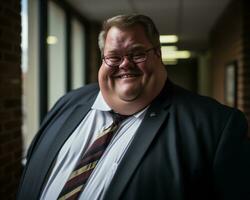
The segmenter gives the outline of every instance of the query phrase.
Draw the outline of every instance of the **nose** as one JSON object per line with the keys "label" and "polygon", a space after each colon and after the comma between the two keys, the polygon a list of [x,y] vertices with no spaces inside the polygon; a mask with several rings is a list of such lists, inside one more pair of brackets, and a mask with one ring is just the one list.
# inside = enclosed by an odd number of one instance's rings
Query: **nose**
{"label": "nose", "polygon": [[134,63],[130,60],[129,56],[125,56],[124,55],[123,60],[119,67],[120,68],[126,69],[134,65]]}

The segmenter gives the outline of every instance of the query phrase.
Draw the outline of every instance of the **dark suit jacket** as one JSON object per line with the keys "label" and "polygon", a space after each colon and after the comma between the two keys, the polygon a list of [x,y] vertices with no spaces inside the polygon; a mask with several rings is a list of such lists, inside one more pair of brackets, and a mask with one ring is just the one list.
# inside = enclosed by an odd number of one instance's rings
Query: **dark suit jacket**
{"label": "dark suit jacket", "polygon": [[[250,144],[246,138],[247,130],[247,124],[244,116],[240,111],[224,106],[209,98],[196,95],[181,88],[168,81],[162,92],[151,104],[142,123],[138,129],[134,139],[121,162],[105,196],[105,200],[116,200],[120,199],[129,200],[159,200],[163,199],[172,200],[250,200]],[[18,200],[34,200],[39,198],[53,163],[61,147],[90,109],[99,91],[98,85],[93,84],[71,92],[59,100],[52,110],[48,114],[30,148],[27,158],[27,164],[23,173],[18,196]]]}

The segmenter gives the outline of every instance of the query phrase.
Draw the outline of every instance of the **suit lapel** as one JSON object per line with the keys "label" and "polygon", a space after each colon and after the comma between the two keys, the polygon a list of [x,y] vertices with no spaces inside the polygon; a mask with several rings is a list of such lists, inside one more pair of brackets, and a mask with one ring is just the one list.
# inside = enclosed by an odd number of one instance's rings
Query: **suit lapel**
{"label": "suit lapel", "polygon": [[[160,96],[153,102],[148,110],[142,123],[138,129],[134,138],[132,142],[122,160],[118,167],[118,168],[105,195],[105,200],[115,200],[120,199],[120,196],[128,183],[130,179],[137,167],[140,163],[145,153],[150,146],[150,145],[157,134],[163,122],[167,120],[169,112],[170,99],[170,95],[169,86],[167,87],[165,86]],[[168,97],[167,98],[166,93],[168,93]],[[167,84],[171,83],[167,82]]]}
{"label": "suit lapel", "polygon": [[[72,133],[75,129],[88,112],[93,102],[91,104],[85,105],[80,105],[76,106],[68,116],[63,120],[61,120],[63,124],[62,126],[56,134],[51,141],[51,135],[47,134],[45,138],[42,139],[40,146],[45,148],[38,148],[36,154],[32,158],[29,165],[29,168],[32,172],[32,169],[36,169],[40,173],[27,173],[26,180],[33,180],[36,184],[33,185],[33,195],[38,195],[32,199],[38,198],[47,179],[46,178],[57,155],[62,146],[67,139]],[[43,167],[41,167],[41,162],[43,163]],[[53,135],[53,128],[51,132]]]}

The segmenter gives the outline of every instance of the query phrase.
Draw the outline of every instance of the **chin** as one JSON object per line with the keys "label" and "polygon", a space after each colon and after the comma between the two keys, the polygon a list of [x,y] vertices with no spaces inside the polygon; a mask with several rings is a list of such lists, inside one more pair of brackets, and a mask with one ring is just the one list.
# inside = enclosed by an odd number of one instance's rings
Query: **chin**
{"label": "chin", "polygon": [[140,87],[135,86],[133,87],[129,86],[131,87],[119,87],[118,89],[118,86],[115,90],[115,91],[120,98],[130,100],[130,101],[135,99],[139,97],[142,92],[142,88]]}
{"label": "chin", "polygon": [[129,102],[131,102],[137,100],[139,97],[139,95],[119,95],[119,98],[124,101]]}

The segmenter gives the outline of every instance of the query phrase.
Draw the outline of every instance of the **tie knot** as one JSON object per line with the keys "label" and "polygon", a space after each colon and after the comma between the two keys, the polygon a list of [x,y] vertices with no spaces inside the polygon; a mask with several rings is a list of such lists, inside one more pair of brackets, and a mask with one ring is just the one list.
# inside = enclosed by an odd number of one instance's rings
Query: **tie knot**
{"label": "tie knot", "polygon": [[119,124],[124,120],[129,117],[131,116],[129,115],[122,115],[118,113],[113,112],[115,111],[110,111],[111,114],[113,119],[114,123],[118,125]]}

